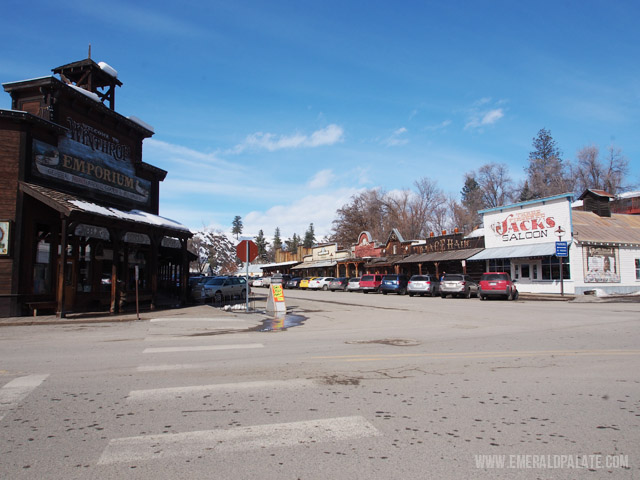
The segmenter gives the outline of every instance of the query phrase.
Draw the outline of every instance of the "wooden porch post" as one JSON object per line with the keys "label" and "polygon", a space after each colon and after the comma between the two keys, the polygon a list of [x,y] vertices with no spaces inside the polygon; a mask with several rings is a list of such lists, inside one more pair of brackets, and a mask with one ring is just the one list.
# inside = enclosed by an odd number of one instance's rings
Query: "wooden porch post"
{"label": "wooden porch post", "polygon": [[56,316],[59,318],[65,318],[64,307],[65,277],[67,242],[67,219],[63,217],[61,219],[61,243],[60,241],[61,252],[59,256],[58,277],[56,300],[57,301]]}
{"label": "wooden porch post", "polygon": [[150,235],[151,249],[151,256],[149,264],[150,268],[151,280],[151,300],[150,309],[155,311],[156,307],[157,298],[158,282],[158,258],[159,246],[162,237],[154,234]]}

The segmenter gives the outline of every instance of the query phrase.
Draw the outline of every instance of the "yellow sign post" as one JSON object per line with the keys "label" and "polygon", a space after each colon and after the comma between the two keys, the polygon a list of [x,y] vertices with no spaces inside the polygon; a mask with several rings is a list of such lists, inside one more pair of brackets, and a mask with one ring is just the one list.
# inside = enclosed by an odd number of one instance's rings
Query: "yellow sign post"
{"label": "yellow sign post", "polygon": [[266,311],[270,313],[286,313],[286,306],[283,286],[280,284],[271,284],[269,291],[269,296],[267,302]]}

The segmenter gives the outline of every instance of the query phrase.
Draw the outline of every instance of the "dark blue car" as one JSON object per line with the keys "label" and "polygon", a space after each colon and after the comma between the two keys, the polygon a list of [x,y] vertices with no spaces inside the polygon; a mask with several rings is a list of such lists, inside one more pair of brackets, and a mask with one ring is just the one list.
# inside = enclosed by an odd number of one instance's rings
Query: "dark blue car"
{"label": "dark blue car", "polygon": [[407,292],[408,280],[408,276],[403,274],[388,274],[383,277],[382,282],[380,286],[379,291],[385,295],[389,293],[395,293],[399,295],[405,295]]}

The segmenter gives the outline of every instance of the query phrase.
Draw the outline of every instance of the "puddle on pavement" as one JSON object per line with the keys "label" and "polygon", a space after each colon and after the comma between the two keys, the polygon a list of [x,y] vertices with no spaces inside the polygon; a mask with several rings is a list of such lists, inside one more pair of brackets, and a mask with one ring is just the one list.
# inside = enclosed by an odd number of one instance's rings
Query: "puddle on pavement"
{"label": "puddle on pavement", "polygon": [[272,318],[268,318],[262,321],[262,324],[250,329],[250,331],[267,332],[285,331],[290,328],[302,325],[306,320],[307,318],[301,315],[285,314],[286,315]]}
{"label": "puddle on pavement", "polygon": [[188,335],[189,337],[214,336],[243,333],[251,331],[254,332],[270,332],[285,331],[290,328],[302,325],[307,319],[307,317],[291,314],[286,314],[283,316],[263,319],[260,325],[245,329],[217,329],[213,331],[201,332]]}

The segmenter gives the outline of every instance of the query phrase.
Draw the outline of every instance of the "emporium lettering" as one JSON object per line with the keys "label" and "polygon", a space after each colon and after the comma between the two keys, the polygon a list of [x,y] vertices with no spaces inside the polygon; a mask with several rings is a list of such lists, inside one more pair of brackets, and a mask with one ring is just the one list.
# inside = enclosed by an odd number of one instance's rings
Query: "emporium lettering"
{"label": "emporium lettering", "polygon": [[63,154],[62,159],[62,164],[64,168],[78,172],[101,180],[104,182],[123,187],[134,189],[134,179],[114,170],[106,168],[78,158],[73,157],[69,155]]}
{"label": "emporium lettering", "polygon": [[129,154],[129,147],[115,142],[111,141],[109,135],[83,123],[77,122],[69,116],[67,120],[70,126],[70,138],[75,141],[89,147],[94,151],[99,151],[111,156],[118,161],[122,161],[128,158]]}

